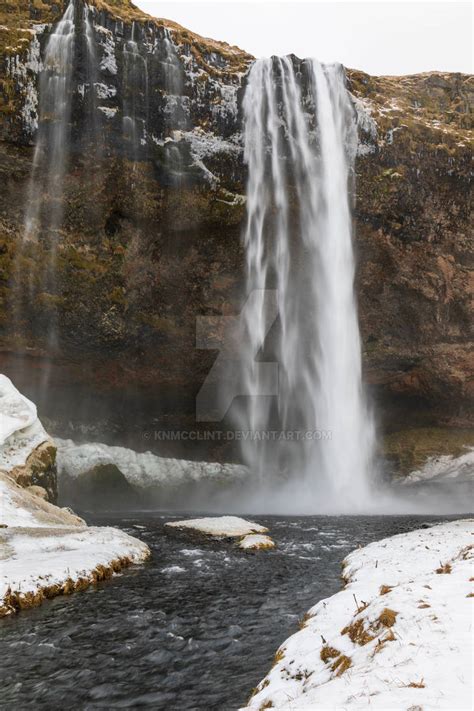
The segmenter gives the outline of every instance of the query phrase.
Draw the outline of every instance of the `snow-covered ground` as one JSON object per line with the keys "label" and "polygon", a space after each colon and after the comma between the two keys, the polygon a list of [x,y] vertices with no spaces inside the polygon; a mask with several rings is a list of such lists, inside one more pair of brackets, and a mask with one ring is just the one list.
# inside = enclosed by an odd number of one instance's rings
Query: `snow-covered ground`
{"label": "snow-covered ground", "polygon": [[473,708],[473,621],[474,587],[473,568],[474,520],[463,520],[433,526],[379,541],[351,553],[344,562],[345,589],[335,595],[320,602],[309,611],[302,622],[302,629],[283,643],[277,652],[274,666],[257,688],[246,709],[254,711],[266,709],[343,711],[364,709],[376,711],[430,711],[436,709],[467,711]]}
{"label": "snow-covered ground", "polygon": [[166,523],[165,526],[181,529],[192,530],[207,535],[220,538],[236,538],[245,536],[255,533],[267,533],[268,529],[256,523],[234,516],[221,516],[175,521]]}
{"label": "snow-covered ground", "polygon": [[49,503],[20,487],[6,474],[0,473],[0,617],[13,613],[24,607],[40,604],[44,598],[81,589],[120,570],[124,566],[143,561],[149,556],[150,551],[145,544],[117,529],[88,527],[84,521],[66,509],[62,509]]}
{"label": "snow-covered ground", "polygon": [[58,448],[57,457],[58,476],[66,476],[77,478],[100,465],[114,465],[119,469],[130,484],[138,489],[142,489],[159,485],[170,486],[178,486],[195,482],[209,481],[222,482],[232,482],[246,477],[248,473],[244,466],[207,462],[199,462],[160,457],[150,452],[139,453],[127,448],[97,443],[76,444],[72,440],[54,439]]}

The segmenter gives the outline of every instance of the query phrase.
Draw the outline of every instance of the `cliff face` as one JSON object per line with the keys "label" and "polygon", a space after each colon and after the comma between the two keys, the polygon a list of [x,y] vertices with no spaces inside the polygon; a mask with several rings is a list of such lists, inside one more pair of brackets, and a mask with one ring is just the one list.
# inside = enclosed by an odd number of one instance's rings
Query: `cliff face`
{"label": "cliff face", "polygon": [[[91,2],[87,12],[79,0],[75,4],[76,33],[72,74],[72,106],[67,169],[64,180],[64,210],[53,282],[28,303],[19,284],[26,276],[38,286],[37,270],[47,258],[47,240],[19,253],[38,117],[38,75],[51,24],[63,15],[65,2],[23,1],[0,10],[0,174],[3,187],[0,196],[0,365],[56,419],[66,414],[81,420],[101,420],[121,434],[159,424],[167,429],[194,428],[195,397],[215,359],[216,352],[196,349],[196,317],[238,314],[243,299],[244,257],[241,239],[246,175],[242,152],[241,98],[251,57],[239,49],[199,37],[170,22],[147,17],[125,0]],[[470,150],[467,138],[472,79],[466,75],[433,73],[407,77],[376,78],[348,69],[347,76],[359,122],[355,216],[359,267],[357,282],[366,373],[388,428],[405,421],[409,411],[417,423],[467,422],[469,409],[469,288],[468,199]],[[27,374],[51,369],[49,399],[41,403],[41,392],[32,393]],[[51,319],[57,323],[58,339],[53,345],[45,338]]]}

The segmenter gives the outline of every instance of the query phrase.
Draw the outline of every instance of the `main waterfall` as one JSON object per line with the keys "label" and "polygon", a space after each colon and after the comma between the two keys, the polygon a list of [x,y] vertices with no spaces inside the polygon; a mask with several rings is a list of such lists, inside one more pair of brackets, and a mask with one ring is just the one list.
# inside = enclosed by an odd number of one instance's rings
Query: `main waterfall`
{"label": "main waterfall", "polygon": [[[265,500],[281,488],[289,510],[355,510],[358,504],[363,507],[369,498],[374,445],[374,425],[365,400],[361,377],[361,347],[354,290],[354,259],[349,191],[357,140],[353,108],[347,91],[342,67],[305,60],[296,71],[292,58],[286,57],[258,60],[251,69],[243,103],[245,126],[245,160],[248,165],[246,246],[248,301],[242,313],[241,379],[242,395],[236,421],[241,428],[252,430],[252,437],[244,438],[243,454],[247,464],[257,475]],[[273,384],[265,379],[268,374],[261,361],[277,363],[278,377]]]}

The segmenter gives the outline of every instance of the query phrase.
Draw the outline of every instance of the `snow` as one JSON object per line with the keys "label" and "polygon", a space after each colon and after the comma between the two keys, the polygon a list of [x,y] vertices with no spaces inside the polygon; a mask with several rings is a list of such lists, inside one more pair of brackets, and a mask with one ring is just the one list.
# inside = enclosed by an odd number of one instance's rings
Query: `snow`
{"label": "snow", "polygon": [[241,537],[253,533],[266,533],[268,529],[256,523],[234,516],[222,516],[220,517],[214,517],[195,519],[167,522],[165,526],[181,529],[189,529],[197,532],[216,537]]}
{"label": "snow", "polygon": [[98,82],[94,84],[95,87],[97,98],[102,99],[106,99],[115,97],[117,93],[117,89],[115,87],[111,86]]}
{"label": "snow", "polygon": [[88,527],[85,522],[67,509],[62,509],[47,502],[19,486],[6,474],[0,473],[0,555],[1,559],[0,578],[0,617],[15,611],[8,602],[8,590],[23,599],[25,595],[31,594],[42,599],[44,588],[57,585],[59,595],[63,586],[85,585],[93,582],[97,566],[117,569],[126,564],[142,562],[150,555],[147,545],[117,529]]}
{"label": "snow", "polygon": [[400,482],[403,486],[419,482],[430,481],[436,482],[450,480],[474,480],[474,447],[469,447],[467,452],[457,457],[450,455],[443,455],[429,458],[420,469],[413,471]]}
{"label": "snow", "polygon": [[0,470],[10,471],[15,467],[24,465],[32,451],[49,438],[37,416],[36,406],[19,392],[8,377],[0,373]]}
{"label": "snow", "polygon": [[283,643],[277,654],[275,664],[245,709],[254,711],[264,708],[298,711],[305,709],[397,711],[445,709],[451,711],[464,711],[472,708],[472,635],[473,575],[472,564],[474,520],[464,520],[442,524],[382,540],[350,554],[344,563],[344,575],[347,585],[341,592],[320,602],[307,613],[303,628]]}
{"label": "snow", "polygon": [[[75,586],[84,587],[104,575],[108,575],[126,565],[146,559],[150,553],[147,545],[113,528],[89,528],[84,521],[69,510],[60,508],[46,501],[31,490],[20,487],[13,478],[13,469],[24,465],[30,454],[49,438],[37,417],[36,406],[19,392],[7,377],[0,375],[0,617],[40,602],[47,596],[73,591]],[[105,566],[100,571],[96,566]]]}
{"label": "snow", "polygon": [[8,529],[0,531],[3,547],[10,554],[2,562],[0,577],[0,602],[9,590],[35,594],[46,586],[57,585],[62,586],[68,580],[76,582],[83,578],[90,578],[92,572],[99,565],[107,567],[115,560],[126,557],[131,562],[138,563],[144,561],[149,555],[148,547],[143,543],[121,531],[111,528],[84,527],[64,530],[53,528],[23,530],[19,529]]}
{"label": "snow", "polygon": [[233,481],[244,478],[247,473],[245,467],[236,465],[204,462],[197,462],[160,457],[150,452],[138,453],[131,449],[97,443],[76,444],[71,440],[64,440],[56,438],[54,443],[58,446],[57,458],[58,476],[67,475],[74,478],[81,476],[97,466],[114,464],[120,470],[130,484],[138,488],[145,488],[158,485],[167,485],[174,486],[206,480],[218,482]]}
{"label": "snow", "polygon": [[117,113],[119,108],[115,107],[98,106],[97,108],[109,119],[113,119]]}
{"label": "snow", "polygon": [[239,543],[239,547],[245,550],[250,550],[267,549],[274,548],[275,544],[273,540],[267,535],[255,534],[248,534],[242,538],[242,539]]}
{"label": "snow", "polygon": [[25,131],[31,135],[38,129],[38,103],[37,78],[42,68],[40,45],[38,34],[44,33],[45,25],[35,27],[32,31],[32,39],[29,46],[26,58],[24,61],[17,55],[6,58],[6,69],[8,74],[17,81],[19,88],[23,95],[23,105],[21,109],[21,114]]}
{"label": "snow", "polygon": [[100,70],[108,75],[115,76],[118,70],[115,52],[115,44],[113,32],[102,26],[94,23],[95,30],[99,33],[100,40],[99,43],[103,50],[103,55],[100,64]]}

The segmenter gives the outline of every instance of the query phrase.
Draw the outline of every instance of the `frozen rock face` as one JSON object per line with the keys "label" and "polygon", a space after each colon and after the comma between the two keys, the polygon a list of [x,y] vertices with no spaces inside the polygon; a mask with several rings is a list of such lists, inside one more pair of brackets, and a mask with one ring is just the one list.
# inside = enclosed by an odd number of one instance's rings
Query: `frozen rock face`
{"label": "frozen rock face", "polygon": [[[0,181],[0,262],[3,278],[0,318],[0,363],[19,385],[55,421],[70,419],[69,436],[85,423],[107,432],[108,441],[124,439],[136,450],[151,422],[166,430],[196,429],[195,399],[225,338],[222,318],[241,311],[245,273],[241,238],[245,209],[246,170],[242,153],[242,97],[251,56],[236,48],[201,38],[171,22],[151,19],[124,0],[76,3],[69,160],[64,181],[64,215],[57,255],[54,288],[46,286],[34,301],[26,300],[17,275],[28,272],[35,284],[37,266],[46,260],[42,243],[16,257],[23,230],[24,208],[38,117],[38,77],[51,24],[61,17],[67,4],[46,0],[38,11],[22,3],[17,13],[0,10]],[[470,76],[437,73],[397,78],[371,77],[355,70],[346,70],[359,132],[356,168],[357,283],[365,372],[387,426],[410,425],[408,412],[418,424],[469,424],[471,356],[467,340],[468,311],[468,120],[472,86]],[[215,319],[211,350],[196,349],[196,319],[204,315]],[[232,444],[217,440],[202,443],[202,451],[218,460],[233,454]],[[55,395],[46,399],[36,386],[36,376],[48,366]],[[179,441],[156,445],[161,455],[185,457],[187,444]],[[46,336],[52,318],[58,326],[54,345]],[[292,57],[296,70],[305,74],[305,62]],[[199,442],[191,442],[194,453],[199,454]],[[28,353],[21,363],[16,355]]]}
{"label": "frozen rock face", "polygon": [[79,444],[57,438],[57,466],[61,501],[74,507],[100,509],[167,506],[171,507],[182,506],[185,501],[192,502],[193,508],[209,506],[211,501],[219,501],[219,496],[232,489],[236,491],[248,485],[249,471],[243,466],[214,462],[198,462],[159,457],[149,451],[137,452],[123,447],[111,446],[96,442]]}
{"label": "frozen rock face", "polygon": [[56,448],[43,427],[37,416],[36,406],[19,392],[6,376],[0,374],[0,471],[5,472],[21,486],[29,489],[31,493],[53,502],[57,499],[57,486],[55,461],[56,457]]}

